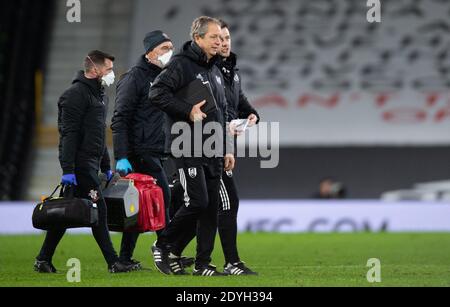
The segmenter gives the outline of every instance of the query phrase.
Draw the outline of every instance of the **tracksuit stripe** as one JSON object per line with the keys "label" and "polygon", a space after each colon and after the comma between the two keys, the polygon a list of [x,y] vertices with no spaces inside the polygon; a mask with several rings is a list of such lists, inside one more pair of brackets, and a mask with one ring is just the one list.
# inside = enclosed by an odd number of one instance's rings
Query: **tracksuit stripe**
{"label": "tracksuit stripe", "polygon": [[180,178],[180,182],[184,190],[184,198],[186,207],[188,207],[190,202],[190,196],[189,198],[187,187],[187,183],[185,174],[184,169],[179,169]]}
{"label": "tracksuit stripe", "polygon": [[221,189],[225,197],[226,201],[226,209],[224,210],[230,210],[231,208],[229,197],[224,183],[222,179],[221,182]]}
{"label": "tracksuit stripe", "polygon": [[228,210],[227,209],[226,201],[224,197],[223,192],[221,188],[220,186],[219,193],[221,199],[223,212],[224,211]]}

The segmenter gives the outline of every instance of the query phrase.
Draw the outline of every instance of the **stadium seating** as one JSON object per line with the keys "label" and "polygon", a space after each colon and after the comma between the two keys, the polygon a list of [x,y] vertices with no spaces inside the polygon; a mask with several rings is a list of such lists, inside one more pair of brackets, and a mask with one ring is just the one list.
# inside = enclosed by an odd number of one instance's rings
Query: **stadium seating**
{"label": "stadium seating", "polygon": [[0,98],[2,110],[0,114],[0,200],[19,199],[24,187],[27,183],[26,167],[32,143],[33,128],[35,116],[35,73],[41,68],[47,24],[52,8],[53,1],[48,0],[40,1],[33,1],[20,0],[16,1],[2,1],[1,5],[2,21],[0,36],[0,47],[2,51],[0,61]]}

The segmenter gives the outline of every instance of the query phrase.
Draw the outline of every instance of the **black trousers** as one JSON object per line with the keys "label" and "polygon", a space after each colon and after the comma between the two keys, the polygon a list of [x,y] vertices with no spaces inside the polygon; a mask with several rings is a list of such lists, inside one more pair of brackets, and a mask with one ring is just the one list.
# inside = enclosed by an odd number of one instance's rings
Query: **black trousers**
{"label": "black trousers", "polygon": [[[237,219],[239,207],[239,200],[238,193],[233,175],[233,172],[224,172],[221,181],[220,179],[219,195],[218,222],[218,229],[226,264],[240,262],[237,246]],[[188,233],[188,231],[181,237],[180,237],[175,246],[174,254],[181,255],[183,251],[196,235],[196,229],[194,226]],[[171,208],[171,212],[176,212],[178,209],[177,203],[172,203],[175,207]]]}
{"label": "black trousers", "polygon": [[[112,265],[119,260],[117,255],[113,247],[110,236],[107,224],[107,209],[100,187],[100,182],[98,176],[98,172],[95,170],[87,170],[77,169],[75,173],[78,185],[74,189],[74,197],[81,198],[91,199],[90,195],[91,191],[96,191],[98,196],[96,203],[98,207],[99,221],[98,225],[92,228],[92,232],[97,243],[108,265]],[[48,231],[42,247],[37,259],[41,261],[47,261],[51,262],[57,246],[61,240],[67,229],[60,229],[58,230],[52,230]]]}
{"label": "black trousers", "polygon": [[[171,194],[167,177],[161,158],[148,154],[137,155],[129,159],[135,172],[152,176],[157,180],[157,184],[161,187],[163,191],[166,214],[166,223],[169,223],[169,205],[171,201]],[[140,233],[134,232],[124,232],[122,238],[120,256],[120,261],[130,261],[133,255],[136,245]],[[163,230],[161,230],[156,232],[158,237],[159,238]]]}
{"label": "black trousers", "polygon": [[214,246],[215,238],[217,230],[217,214],[219,199],[219,191],[223,165],[222,159],[214,158],[182,158],[175,161],[180,174],[180,180],[184,190],[184,205],[178,210],[161,236],[158,240],[158,245],[164,245],[168,247],[170,251],[176,255],[181,255],[180,250],[180,246],[184,244],[183,249],[192,238],[188,239],[186,234],[190,234],[196,229],[197,238],[196,267],[199,268],[206,266],[211,262],[211,256]]}
{"label": "black trousers", "polygon": [[233,172],[225,172],[221,181],[220,192],[220,196],[221,200],[218,213],[218,229],[226,264],[240,262],[237,247],[237,219],[239,207],[239,200],[238,193],[233,175]]}

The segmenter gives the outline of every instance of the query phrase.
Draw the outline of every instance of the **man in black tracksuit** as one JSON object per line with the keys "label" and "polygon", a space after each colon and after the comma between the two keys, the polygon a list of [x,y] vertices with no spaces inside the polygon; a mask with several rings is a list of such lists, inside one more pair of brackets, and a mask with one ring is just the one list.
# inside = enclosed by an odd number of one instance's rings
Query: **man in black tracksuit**
{"label": "man in black tracksuit", "polygon": [[[220,126],[221,142],[225,141],[226,100],[222,75],[216,64],[221,43],[220,38],[221,30],[219,21],[209,17],[200,17],[195,20],[192,26],[191,33],[192,41],[187,42],[183,47],[180,53],[175,56],[164,71],[158,76],[150,90],[149,97],[152,104],[158,107],[169,115],[172,121],[184,123],[194,131],[194,125],[216,123]],[[227,170],[232,170],[234,166],[234,156],[221,154],[210,157],[194,145],[195,142],[191,139],[191,150],[189,155],[183,154],[175,160],[183,184],[185,205],[179,209],[153,247],[155,264],[160,271],[166,274],[185,274],[180,259],[181,254],[176,252],[177,240],[197,226],[197,252],[195,264],[194,275],[213,276],[223,275],[210,265],[217,227],[217,215],[220,180],[224,165]],[[189,105],[175,96],[178,91],[196,79],[209,82],[218,108],[209,114],[204,114],[201,109],[205,102],[199,102],[196,106]],[[202,134],[200,144],[204,144],[209,135]],[[172,155],[179,156],[172,147]],[[193,138],[198,137],[193,132]]]}
{"label": "man in black tracksuit", "polygon": [[[61,167],[63,171],[62,184],[74,187],[74,197],[90,199],[96,203],[98,208],[98,225],[92,228],[93,234],[102,252],[111,273],[126,272],[130,271],[132,267],[120,262],[111,241],[107,224],[107,208],[100,189],[99,169],[106,174],[110,181],[112,175],[109,157],[105,142],[105,134],[108,100],[101,82],[109,86],[113,84],[114,80],[113,65],[114,57],[100,51],[92,51],[85,59],[85,71],[80,71],[74,80],[71,87],[63,93],[58,103],[58,127],[60,135],[59,156]],[[42,273],[55,273],[56,271],[51,261],[56,248],[65,233],[65,229],[48,230],[44,243],[35,263],[35,270]]]}
{"label": "man in black tracksuit", "polygon": [[[162,165],[170,152],[166,143],[165,118],[166,114],[148,102],[148,93],[151,85],[171,58],[173,51],[173,45],[169,37],[161,31],[157,30],[149,33],[145,37],[144,42],[145,54],[140,57],[136,65],[123,75],[117,85],[117,91],[115,109],[111,127],[113,132],[114,152],[117,162],[116,171],[125,176],[132,171],[150,175],[156,179],[158,184],[163,190],[165,206],[167,211],[170,203],[170,191],[166,174]],[[139,269],[140,263],[132,259],[133,252],[135,248],[139,233],[127,232],[123,234],[120,255],[120,261],[133,264]],[[166,222],[170,220],[167,215]],[[158,231],[158,235],[162,232]]]}
{"label": "man in black tracksuit", "polygon": [[[239,199],[232,170],[223,174],[220,187],[221,203],[219,207],[219,219],[218,228],[225,259],[224,273],[230,275],[254,275],[256,273],[249,269],[240,259],[237,248],[237,218],[239,206]],[[248,118],[250,127],[258,123],[260,118],[258,113],[250,104],[241,87],[241,77],[236,66],[237,58],[235,54],[231,52],[231,38],[228,25],[221,20],[222,36],[222,47],[220,53],[223,59],[217,63],[225,79],[225,89],[228,105],[228,121]]]}
{"label": "man in black tracksuit", "polygon": [[[240,259],[237,248],[237,218],[239,206],[239,198],[235,182],[232,171],[224,171],[220,184],[220,200],[218,212],[218,228],[225,260],[224,273],[228,275],[254,275],[257,274],[247,267]],[[255,109],[251,106],[241,87],[241,77],[236,66],[237,58],[235,54],[231,52],[231,38],[228,25],[221,20],[222,34],[222,47],[220,51],[222,59],[216,63],[223,75],[225,82],[225,90],[228,106],[227,108],[228,122],[237,119],[248,119],[251,127],[259,122],[259,115]],[[195,236],[195,230],[193,230],[190,235],[186,235],[185,246],[177,246],[181,252],[185,247]],[[180,205],[180,201],[173,201],[174,208],[170,210],[175,213]],[[173,195],[175,200],[179,199],[179,195]],[[173,191],[178,191],[176,184]]]}

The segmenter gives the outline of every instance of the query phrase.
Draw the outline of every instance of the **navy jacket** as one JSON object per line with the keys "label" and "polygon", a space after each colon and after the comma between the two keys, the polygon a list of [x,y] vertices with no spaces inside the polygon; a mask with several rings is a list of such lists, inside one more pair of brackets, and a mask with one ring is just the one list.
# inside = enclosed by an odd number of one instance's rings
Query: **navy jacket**
{"label": "navy jacket", "polygon": [[59,159],[64,174],[73,174],[77,170],[81,169],[98,171],[100,167],[102,171],[110,170],[110,161],[105,142],[106,119],[108,106],[108,100],[103,88],[99,80],[86,78],[83,71],[79,71],[72,83],[71,87],[63,93],[58,102],[58,128],[60,136],[59,151]]}
{"label": "navy jacket", "polygon": [[121,77],[117,85],[115,108],[111,126],[113,134],[114,151],[115,159],[129,158],[131,155],[149,153],[161,157],[166,155],[166,137],[164,128],[166,115],[158,108],[149,103],[148,98],[148,93],[151,85],[155,79],[161,72],[161,68],[153,64],[149,63],[145,57],[141,56],[136,65]]}

